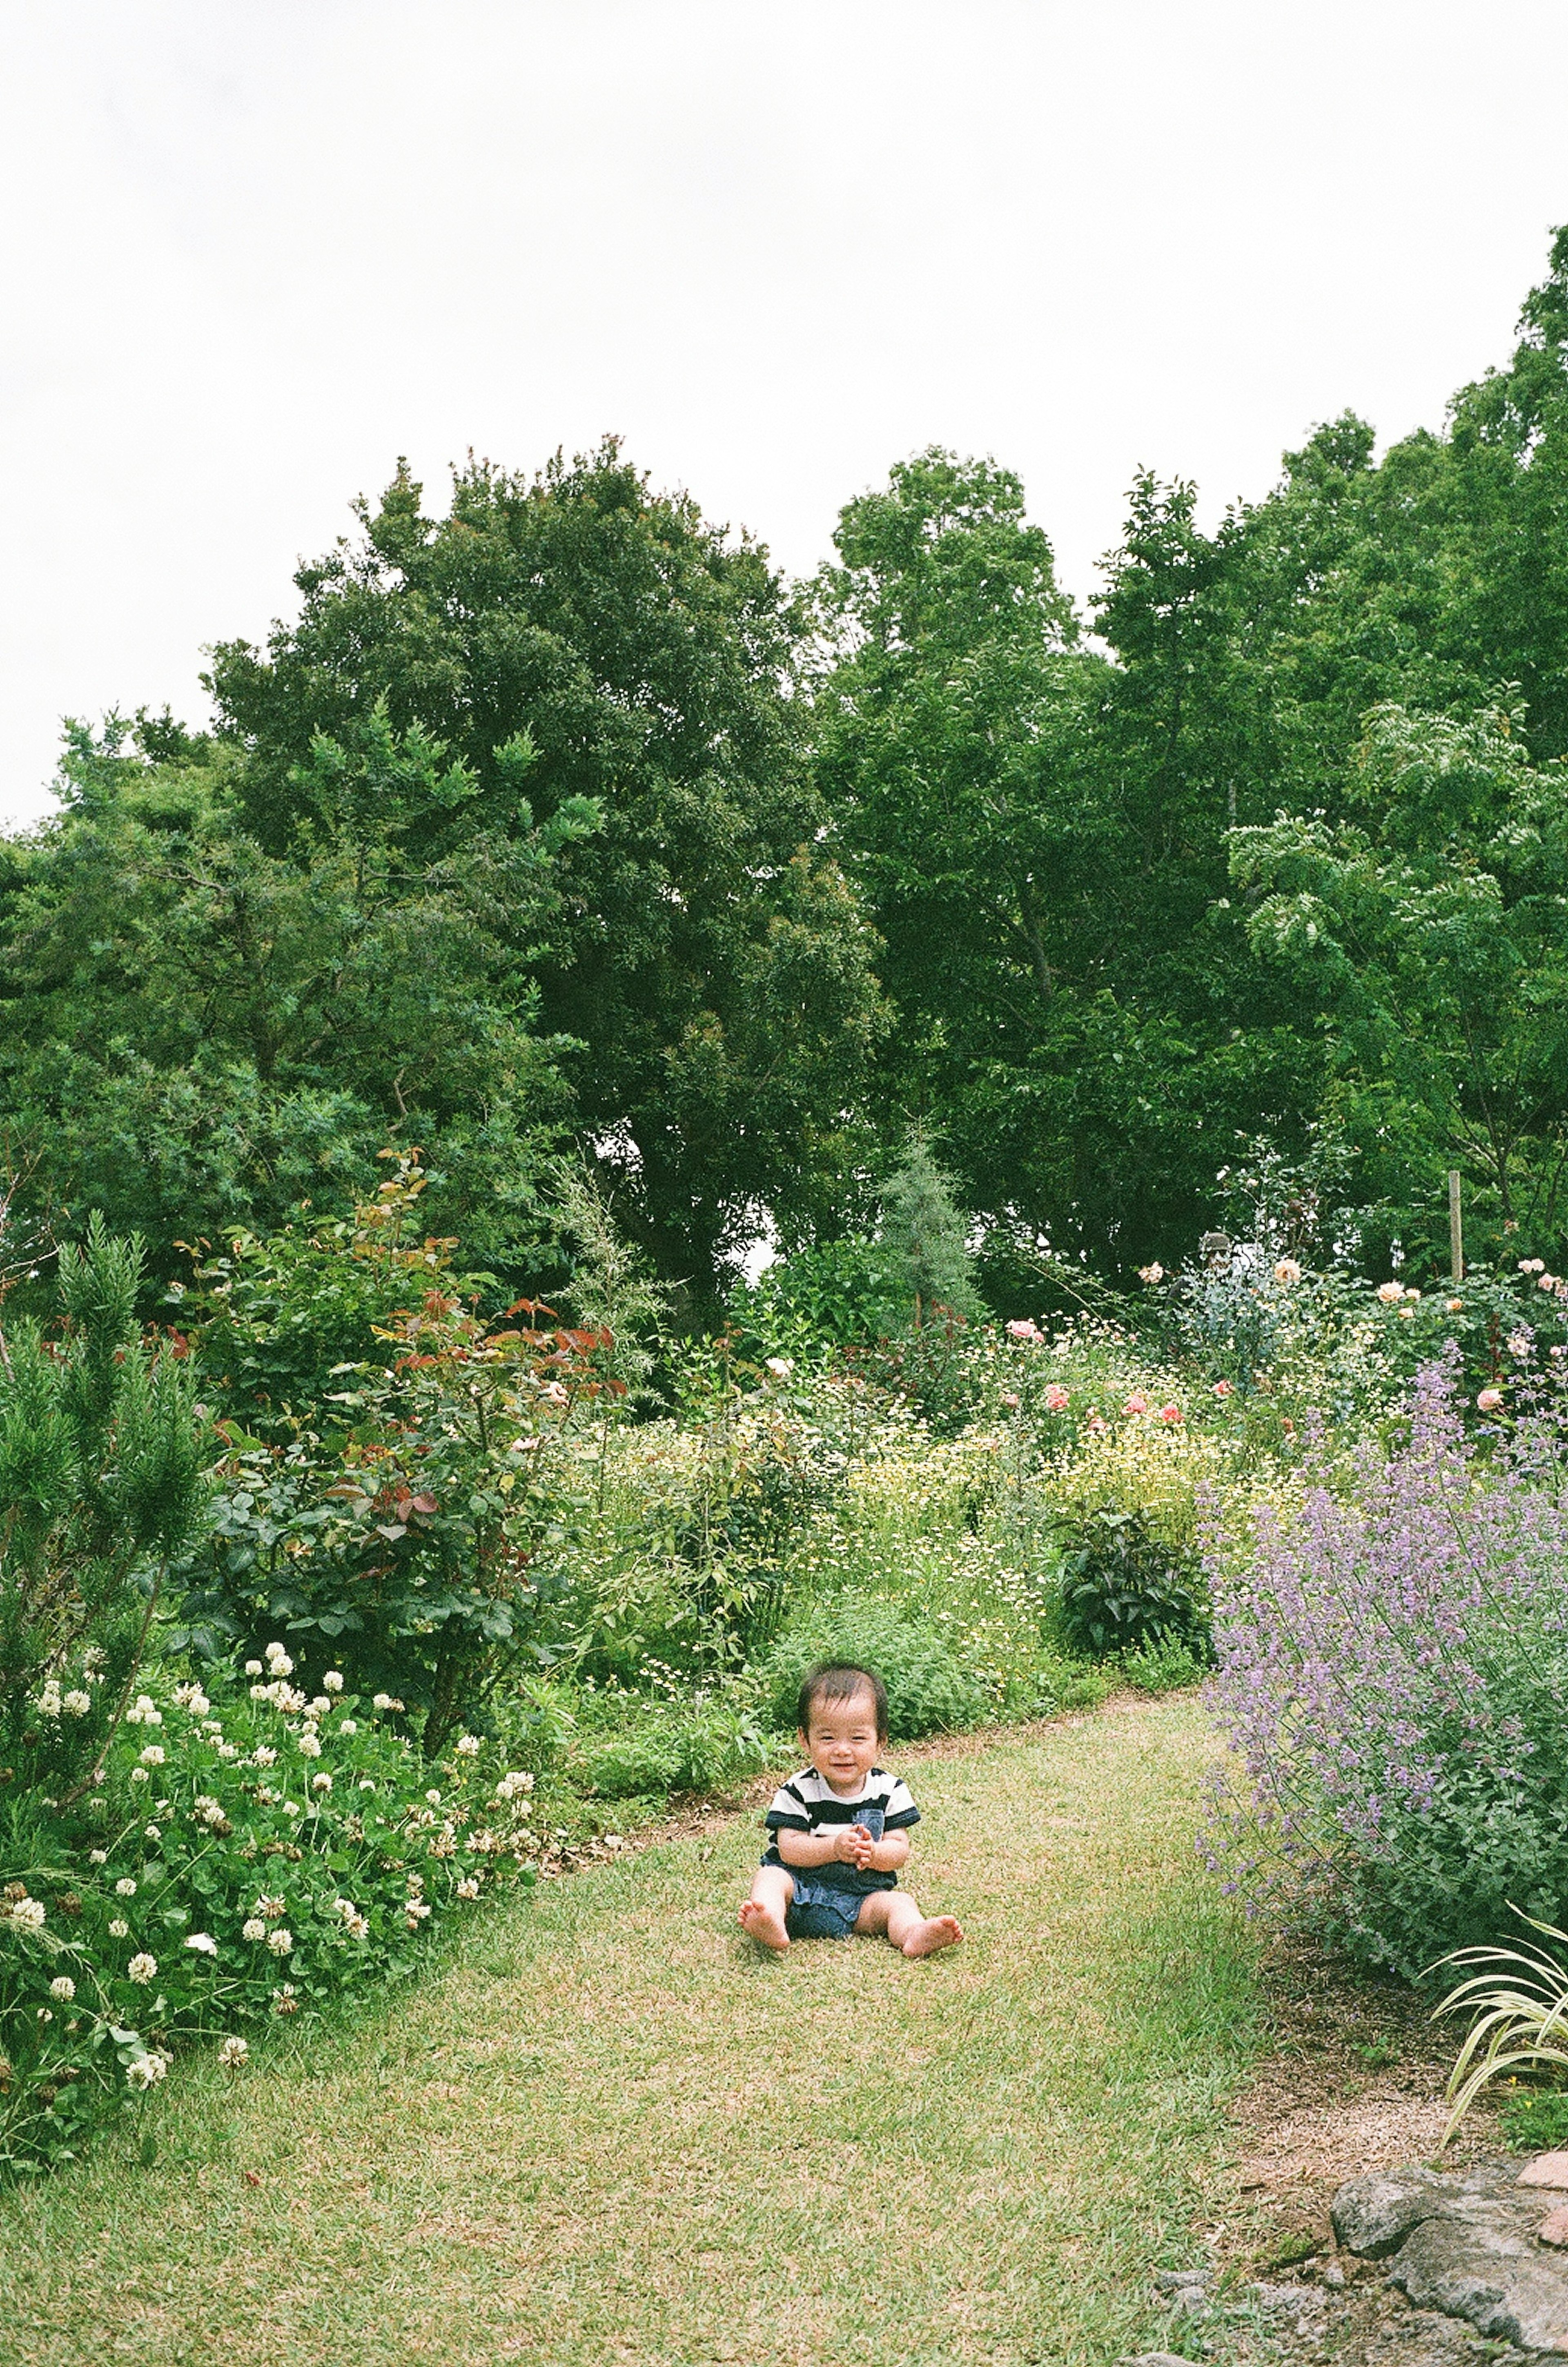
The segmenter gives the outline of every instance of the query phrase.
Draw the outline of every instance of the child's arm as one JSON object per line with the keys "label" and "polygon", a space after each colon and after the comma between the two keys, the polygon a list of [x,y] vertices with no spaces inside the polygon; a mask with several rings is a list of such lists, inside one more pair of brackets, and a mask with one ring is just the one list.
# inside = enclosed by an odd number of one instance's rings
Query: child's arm
{"label": "child's arm", "polygon": [[901,1829],[886,1835],[872,1847],[864,1861],[865,1864],[874,1871],[897,1872],[907,1863],[910,1853],[910,1841],[907,1832]]}
{"label": "child's arm", "polygon": [[775,1830],[774,1843],[784,1864],[805,1870],[840,1861],[863,1867],[877,1864],[876,1845],[872,1844],[864,1827],[848,1826],[822,1834],[804,1833],[785,1828]]}

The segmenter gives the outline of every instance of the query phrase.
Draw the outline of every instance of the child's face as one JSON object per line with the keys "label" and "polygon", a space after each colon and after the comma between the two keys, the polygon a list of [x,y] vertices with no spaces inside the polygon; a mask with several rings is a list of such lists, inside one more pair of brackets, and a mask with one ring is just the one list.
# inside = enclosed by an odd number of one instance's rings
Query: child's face
{"label": "child's face", "polygon": [[811,1710],[809,1726],[798,1738],[814,1767],[834,1791],[846,1795],[859,1789],[875,1763],[880,1748],[874,1699],[868,1688],[863,1688],[849,1698],[830,1701],[818,1700]]}

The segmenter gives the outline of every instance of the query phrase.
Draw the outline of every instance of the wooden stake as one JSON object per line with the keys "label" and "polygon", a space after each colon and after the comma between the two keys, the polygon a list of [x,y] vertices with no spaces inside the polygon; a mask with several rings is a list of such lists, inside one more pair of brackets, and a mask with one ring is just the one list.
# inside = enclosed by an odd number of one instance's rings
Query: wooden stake
{"label": "wooden stake", "polygon": [[1462,1282],[1464,1274],[1461,1206],[1461,1171],[1450,1171],[1449,1181],[1450,1229],[1450,1270],[1453,1282],[1457,1285]]}

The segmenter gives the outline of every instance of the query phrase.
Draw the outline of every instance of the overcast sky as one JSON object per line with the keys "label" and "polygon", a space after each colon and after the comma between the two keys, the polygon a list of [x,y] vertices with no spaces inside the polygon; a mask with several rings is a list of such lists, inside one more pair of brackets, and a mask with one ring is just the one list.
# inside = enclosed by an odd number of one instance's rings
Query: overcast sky
{"label": "overcast sky", "polygon": [[992,454],[1019,470],[1071,589],[1089,592],[1137,465],[1198,479],[1208,515],[1271,482],[1281,450],[1348,405],[1389,438],[1440,418],[1449,393],[1508,351],[1520,297],[1542,269],[1549,226],[1568,217],[1568,12],[1560,0],[0,0],[0,406],[6,555],[0,632],[0,820],[42,811],[62,716],[148,704],[199,718],[202,645],[264,630],[292,602],[291,571],[348,527],[352,496],[378,491],[406,452],[436,504],[468,447],[516,469],[619,432],[635,459],[805,572],[827,551],[840,504],[927,442]]}

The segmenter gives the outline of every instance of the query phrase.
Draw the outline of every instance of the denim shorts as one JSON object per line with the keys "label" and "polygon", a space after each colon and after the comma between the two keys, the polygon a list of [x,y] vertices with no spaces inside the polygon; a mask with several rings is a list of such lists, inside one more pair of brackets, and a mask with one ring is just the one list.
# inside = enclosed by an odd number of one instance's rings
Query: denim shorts
{"label": "denim shorts", "polygon": [[[793,1898],[785,1912],[785,1930],[791,1940],[807,1938],[847,1940],[853,1936],[860,1909],[870,1891],[852,1890],[810,1880],[795,1872]],[[892,1882],[875,1885],[876,1889],[894,1887]]]}

